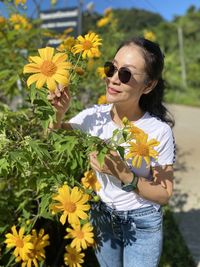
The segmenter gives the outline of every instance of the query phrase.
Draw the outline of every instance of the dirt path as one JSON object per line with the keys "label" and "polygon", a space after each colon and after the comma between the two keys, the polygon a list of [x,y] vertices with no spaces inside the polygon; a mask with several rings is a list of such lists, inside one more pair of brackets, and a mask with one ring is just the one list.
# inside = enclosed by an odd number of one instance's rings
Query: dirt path
{"label": "dirt path", "polygon": [[174,195],[170,203],[173,208],[175,218],[178,223],[183,236],[198,266],[200,266],[200,155],[200,108],[188,107],[184,106],[170,105],[168,108],[174,116],[176,124],[174,130],[177,147],[177,161],[175,165],[175,186]]}

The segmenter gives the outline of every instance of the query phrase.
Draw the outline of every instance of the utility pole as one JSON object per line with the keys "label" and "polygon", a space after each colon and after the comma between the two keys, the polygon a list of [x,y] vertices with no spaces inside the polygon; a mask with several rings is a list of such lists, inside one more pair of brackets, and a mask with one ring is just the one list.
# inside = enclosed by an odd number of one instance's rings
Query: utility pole
{"label": "utility pole", "polygon": [[83,4],[83,0],[79,0],[78,7],[78,35],[81,35],[82,33],[82,16]]}
{"label": "utility pole", "polygon": [[183,32],[181,27],[179,25],[177,29],[178,33],[178,38],[179,48],[179,52],[181,67],[182,83],[183,87],[186,88],[187,86],[187,85],[186,68],[184,56],[184,52],[183,39]]}

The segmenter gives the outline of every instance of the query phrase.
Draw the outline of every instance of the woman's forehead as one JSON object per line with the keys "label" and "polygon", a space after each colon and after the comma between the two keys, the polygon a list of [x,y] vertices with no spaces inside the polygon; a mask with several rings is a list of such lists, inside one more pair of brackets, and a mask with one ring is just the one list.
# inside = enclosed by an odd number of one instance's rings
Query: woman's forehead
{"label": "woman's forehead", "polygon": [[121,66],[122,65],[130,65],[134,67],[132,68],[143,69],[145,68],[145,60],[144,55],[142,50],[139,46],[133,45],[129,45],[127,46],[123,46],[123,47],[119,49],[114,58],[115,62]]}

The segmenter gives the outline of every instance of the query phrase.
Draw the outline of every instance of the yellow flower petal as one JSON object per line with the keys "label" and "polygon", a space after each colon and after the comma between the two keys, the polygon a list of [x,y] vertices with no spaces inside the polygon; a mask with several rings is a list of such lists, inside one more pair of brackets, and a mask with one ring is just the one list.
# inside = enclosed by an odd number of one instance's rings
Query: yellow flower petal
{"label": "yellow flower petal", "polygon": [[38,72],[37,74],[34,74],[29,77],[27,81],[27,83],[28,87],[33,83],[37,81],[40,77],[41,76]]}
{"label": "yellow flower petal", "polygon": [[47,78],[47,85],[48,89],[52,92],[56,92],[55,91],[57,87],[55,80],[51,78]]}
{"label": "yellow flower petal", "polygon": [[47,60],[51,61],[54,53],[54,48],[51,47],[48,47],[44,48],[38,49],[38,51],[40,55],[43,60]]}
{"label": "yellow flower petal", "polygon": [[46,76],[42,75],[40,75],[40,79],[37,80],[36,84],[36,88],[40,89],[46,82],[47,78]]}
{"label": "yellow flower petal", "polygon": [[67,77],[59,74],[58,73],[53,76],[53,77],[59,84],[64,85],[68,85],[69,83],[69,81]]}

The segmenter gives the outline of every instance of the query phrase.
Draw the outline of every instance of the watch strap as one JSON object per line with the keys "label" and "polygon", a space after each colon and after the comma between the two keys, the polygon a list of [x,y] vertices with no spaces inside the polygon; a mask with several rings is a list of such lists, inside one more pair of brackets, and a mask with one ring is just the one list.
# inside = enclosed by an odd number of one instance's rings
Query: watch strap
{"label": "watch strap", "polygon": [[122,181],[122,190],[129,191],[129,189],[135,190],[136,188],[137,190],[137,186],[139,178],[139,177],[134,174],[136,173],[131,173],[133,174],[133,178],[131,182],[127,184],[124,184]]}

